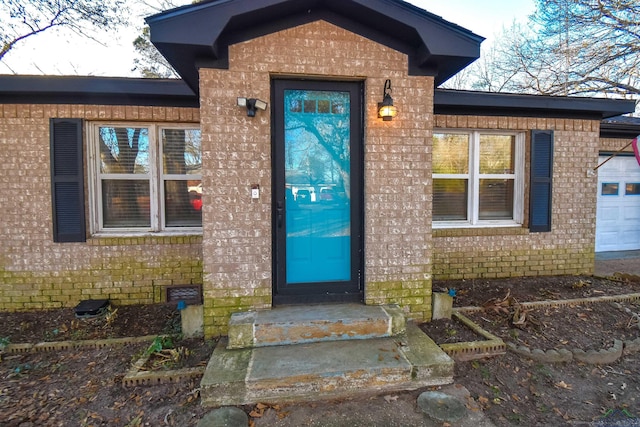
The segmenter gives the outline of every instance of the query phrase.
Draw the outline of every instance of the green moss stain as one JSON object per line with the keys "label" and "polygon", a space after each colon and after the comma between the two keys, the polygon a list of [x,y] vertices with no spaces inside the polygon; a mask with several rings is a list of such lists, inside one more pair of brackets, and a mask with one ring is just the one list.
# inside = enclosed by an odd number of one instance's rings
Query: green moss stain
{"label": "green moss stain", "polygon": [[485,278],[498,278],[524,276],[588,274],[593,274],[595,266],[595,253],[593,245],[582,248],[560,248],[533,250],[529,249],[514,250],[488,251],[443,252],[435,253],[433,263],[433,277],[439,280]]}
{"label": "green moss stain", "polygon": [[164,297],[163,287],[169,285],[202,285],[202,261],[198,259],[187,259],[177,256],[168,256],[151,260],[138,260],[133,256],[108,257],[90,264],[87,268],[71,270],[63,267],[50,271],[12,271],[4,267],[0,268],[0,309],[10,311],[75,306],[81,299],[94,299],[107,298],[118,304],[140,304],[162,302]]}
{"label": "green moss stain", "polygon": [[431,306],[432,284],[431,280],[416,280],[412,281],[398,281],[370,282],[366,284],[365,294],[366,298],[365,303],[369,305],[392,304],[397,304],[404,310],[409,313],[409,318],[423,321],[431,319]]}

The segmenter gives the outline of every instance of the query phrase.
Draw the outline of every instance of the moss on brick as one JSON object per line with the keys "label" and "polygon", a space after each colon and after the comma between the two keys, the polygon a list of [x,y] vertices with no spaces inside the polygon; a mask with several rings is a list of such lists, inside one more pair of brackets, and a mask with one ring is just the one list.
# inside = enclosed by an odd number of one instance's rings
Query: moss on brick
{"label": "moss on brick", "polygon": [[[453,280],[479,278],[499,278],[525,276],[583,274],[592,274],[595,263],[595,254],[592,245],[579,249],[568,247],[560,247],[536,250],[528,249],[511,250],[506,246],[492,252],[481,249],[468,249],[463,252],[455,252],[437,251],[434,255],[433,276],[439,280]],[[460,259],[461,257],[471,260],[463,265],[457,263],[451,264],[448,259]]]}
{"label": "moss on brick", "polygon": [[[53,271],[9,271],[5,269],[0,270],[0,309],[10,311],[75,306],[81,299],[98,298],[109,298],[117,304],[139,304],[161,302],[164,295],[161,288],[166,285],[201,284],[201,259],[190,260],[179,257],[172,257],[150,261],[138,260],[132,257],[124,257],[106,259],[84,269],[60,269]],[[168,264],[176,266],[176,271],[165,266]]]}

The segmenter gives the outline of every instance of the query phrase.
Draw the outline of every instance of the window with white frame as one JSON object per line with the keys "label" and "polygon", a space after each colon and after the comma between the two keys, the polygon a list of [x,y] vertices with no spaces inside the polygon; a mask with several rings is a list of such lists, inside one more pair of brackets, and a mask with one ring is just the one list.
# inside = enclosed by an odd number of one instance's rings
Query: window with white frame
{"label": "window with white frame", "polygon": [[96,232],[123,231],[171,231],[200,230],[202,225],[202,185],[201,181],[202,159],[200,129],[183,125],[153,124],[127,124],[93,123],[90,127],[91,134],[89,147],[92,206],[92,229]]}
{"label": "window with white frame", "polygon": [[433,227],[480,226],[503,226],[521,224],[523,216],[524,134],[518,133],[505,133],[486,131],[453,131],[434,131],[433,142]]}

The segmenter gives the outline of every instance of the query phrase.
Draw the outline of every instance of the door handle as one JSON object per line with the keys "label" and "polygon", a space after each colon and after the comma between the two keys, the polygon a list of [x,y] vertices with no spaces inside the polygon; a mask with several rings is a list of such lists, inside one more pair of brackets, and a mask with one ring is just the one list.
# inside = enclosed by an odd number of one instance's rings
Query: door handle
{"label": "door handle", "polygon": [[276,210],[277,224],[278,228],[282,228],[283,222],[284,208],[284,204],[282,201],[278,201],[277,204]]}

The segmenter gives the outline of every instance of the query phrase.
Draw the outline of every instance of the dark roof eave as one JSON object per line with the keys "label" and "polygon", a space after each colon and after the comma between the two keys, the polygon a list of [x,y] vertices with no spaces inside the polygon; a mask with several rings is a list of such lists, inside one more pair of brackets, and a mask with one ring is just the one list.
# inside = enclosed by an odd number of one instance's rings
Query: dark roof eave
{"label": "dark roof eave", "polygon": [[127,105],[181,107],[199,107],[199,99],[182,80],[172,79],[152,79],[109,77],[77,76],[44,76],[0,75],[0,103],[7,104],[13,103],[20,104],[73,104],[96,105]]}
{"label": "dark roof eave", "polygon": [[465,91],[461,91],[445,89],[436,89],[434,96],[434,114],[471,115],[502,116],[566,118],[599,120],[628,113],[635,111],[635,101],[597,98],[587,98],[497,93]]}
{"label": "dark roof eave", "polygon": [[[102,77],[67,76],[38,76],[0,75],[0,103],[35,104],[133,105],[148,106],[199,107],[199,99],[182,80]],[[599,120],[633,112],[635,108],[635,102],[630,100],[617,100],[594,98],[579,98],[479,92],[436,89],[434,99],[434,110],[436,114],[536,117],[581,118]],[[626,122],[620,123],[605,121],[601,127],[605,133],[612,135],[617,132],[625,137],[638,132],[640,125]]]}
{"label": "dark roof eave", "polygon": [[199,89],[197,68],[199,63],[208,62],[213,66],[222,68],[228,65],[228,45],[316,19],[323,19],[409,55],[409,73],[417,75],[435,75],[437,85],[442,83],[480,56],[480,45],[484,38],[424,10],[400,0],[264,0],[256,1],[219,0],[202,2],[170,10],[145,19],[151,28],[151,40],[196,93]]}
{"label": "dark roof eave", "polygon": [[600,128],[600,136],[604,138],[612,138],[631,139],[640,136],[640,124],[628,124],[610,123],[602,122]]}

